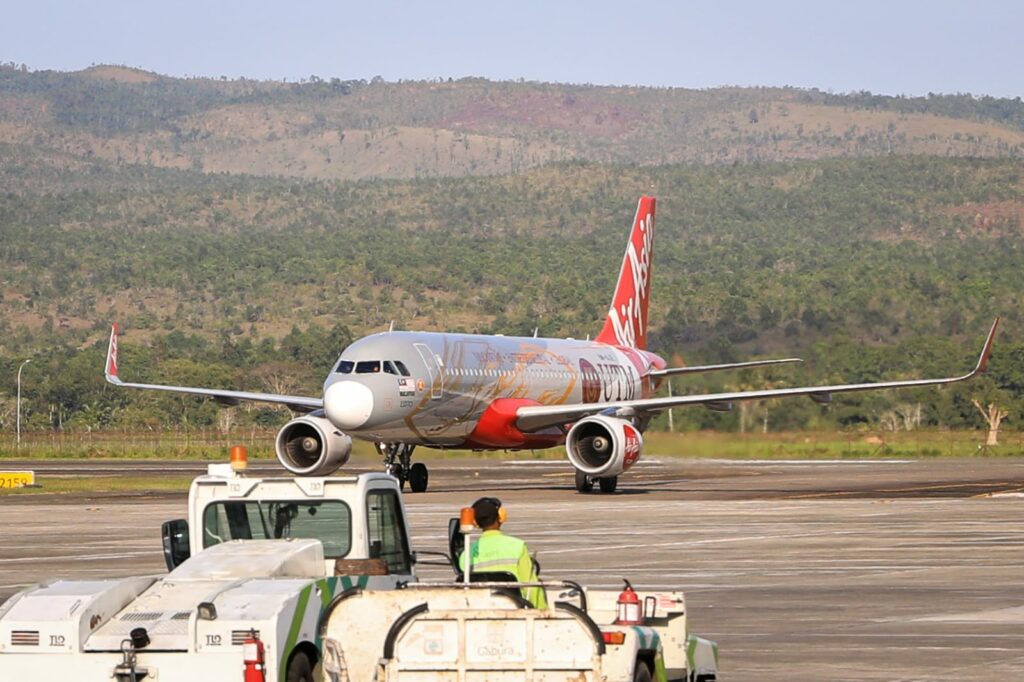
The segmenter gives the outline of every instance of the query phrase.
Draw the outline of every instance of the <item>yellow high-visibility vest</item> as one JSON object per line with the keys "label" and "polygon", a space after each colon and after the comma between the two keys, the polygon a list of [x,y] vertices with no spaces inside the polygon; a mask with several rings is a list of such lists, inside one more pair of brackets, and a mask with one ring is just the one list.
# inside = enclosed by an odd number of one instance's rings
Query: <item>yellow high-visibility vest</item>
{"label": "yellow high-visibility vest", "polygon": [[[486,530],[472,545],[470,552],[472,559],[472,572],[507,572],[513,574],[519,582],[538,582],[539,578],[534,571],[534,564],[528,553],[526,543],[518,538],[506,535],[499,530]],[[546,594],[542,588],[535,587],[521,589],[523,597],[537,608],[547,608]],[[464,550],[460,558],[460,566],[465,572],[466,564],[466,554]]]}

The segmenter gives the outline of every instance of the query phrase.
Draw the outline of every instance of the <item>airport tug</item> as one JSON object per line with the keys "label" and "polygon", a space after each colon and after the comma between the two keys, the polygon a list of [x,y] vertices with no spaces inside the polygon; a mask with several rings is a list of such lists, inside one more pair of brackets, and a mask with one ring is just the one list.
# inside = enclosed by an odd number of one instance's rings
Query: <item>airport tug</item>
{"label": "airport tug", "polygon": [[[548,591],[550,609],[533,609],[520,597],[520,584],[485,575],[435,583],[418,582],[398,481],[382,473],[329,477],[248,477],[243,448],[232,448],[231,464],[214,464],[190,485],[187,518],[164,523],[162,531],[168,574],[96,580],[48,580],[16,594],[0,606],[0,681],[224,682],[335,682],[439,680],[578,680],[635,682],[649,680],[714,680],[717,668],[716,645],[687,633],[683,593],[586,590],[568,581],[539,583]],[[463,529],[455,519],[449,526],[449,561],[454,568]]]}

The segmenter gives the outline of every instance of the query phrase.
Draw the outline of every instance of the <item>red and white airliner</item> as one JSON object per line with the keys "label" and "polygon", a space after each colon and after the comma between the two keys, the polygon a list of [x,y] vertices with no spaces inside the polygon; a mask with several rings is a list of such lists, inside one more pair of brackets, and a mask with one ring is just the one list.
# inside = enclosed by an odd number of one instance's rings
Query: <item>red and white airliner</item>
{"label": "red and white airliner", "polygon": [[386,469],[417,492],[427,489],[428,473],[425,464],[411,462],[414,447],[485,449],[537,449],[565,445],[579,492],[590,492],[596,482],[602,492],[614,492],[619,476],[637,462],[643,450],[643,432],[655,414],[673,407],[699,405],[718,410],[730,410],[734,402],[803,395],[824,404],[836,393],[945,384],[969,379],[985,370],[998,322],[993,324],[974,370],[958,377],[654,397],[667,376],[800,361],[794,358],[716,365],[668,368],[664,359],[646,349],[654,231],[655,198],[641,197],[611,305],[600,333],[592,340],[517,337],[401,331],[377,333],[357,340],[345,349],[324,382],[322,398],[127,382],[118,378],[116,324],[112,329],[106,365],[106,379],[117,386],[160,390],[210,397],[224,404],[254,401],[282,404],[303,414],[284,425],[276,439],[276,454],[284,467],[295,474],[323,476],[332,473],[348,461],[353,437],[374,442],[382,453]]}

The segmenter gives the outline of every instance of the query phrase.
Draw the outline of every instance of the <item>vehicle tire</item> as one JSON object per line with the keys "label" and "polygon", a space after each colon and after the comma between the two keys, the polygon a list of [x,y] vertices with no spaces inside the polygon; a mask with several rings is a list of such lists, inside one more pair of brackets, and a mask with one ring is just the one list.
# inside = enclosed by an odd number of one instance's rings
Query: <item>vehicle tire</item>
{"label": "vehicle tire", "polygon": [[614,493],[617,488],[618,476],[613,476],[611,477],[605,477],[598,479],[600,489],[602,493]]}
{"label": "vehicle tire", "polygon": [[296,651],[289,662],[288,665],[285,678],[286,682],[314,682],[313,677],[312,665],[306,653],[302,651]]}
{"label": "vehicle tire", "polygon": [[575,487],[578,492],[583,493],[588,493],[592,492],[594,486],[593,481],[588,475],[576,468],[575,473]]}
{"label": "vehicle tire", "polygon": [[633,677],[633,682],[652,682],[652,677],[650,669],[644,661],[637,661]]}
{"label": "vehicle tire", "polygon": [[429,474],[427,466],[421,462],[416,462],[410,468],[408,478],[410,485],[411,491],[417,493],[425,492],[428,486]]}

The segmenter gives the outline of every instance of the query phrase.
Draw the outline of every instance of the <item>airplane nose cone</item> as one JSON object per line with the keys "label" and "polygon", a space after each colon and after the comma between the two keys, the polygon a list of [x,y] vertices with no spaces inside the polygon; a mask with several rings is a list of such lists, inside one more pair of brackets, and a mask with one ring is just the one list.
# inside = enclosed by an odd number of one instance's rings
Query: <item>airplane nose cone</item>
{"label": "airplane nose cone", "polygon": [[324,396],[324,408],[325,414],[331,423],[343,430],[357,429],[368,421],[373,410],[374,399],[372,391],[362,384],[352,381],[343,381],[334,383],[327,387]]}

